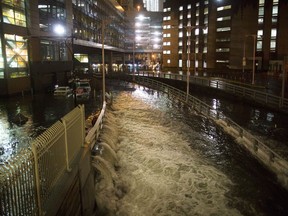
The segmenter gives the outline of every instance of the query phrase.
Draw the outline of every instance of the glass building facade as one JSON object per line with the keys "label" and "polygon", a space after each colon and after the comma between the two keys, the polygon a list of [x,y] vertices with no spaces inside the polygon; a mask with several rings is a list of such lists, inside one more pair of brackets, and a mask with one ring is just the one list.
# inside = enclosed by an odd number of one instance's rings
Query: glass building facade
{"label": "glass building facade", "polygon": [[97,67],[100,68],[101,63],[101,53],[102,41],[105,45],[105,53],[107,68],[111,67],[115,63],[119,63],[124,61],[123,55],[125,47],[125,17],[123,8],[114,0],[103,1],[97,0],[35,0],[31,1],[19,0],[2,0],[0,4],[1,16],[0,30],[1,34],[0,47],[0,95],[6,95],[15,94],[25,91],[42,91],[54,84],[65,84],[73,71],[88,72],[94,73]]}

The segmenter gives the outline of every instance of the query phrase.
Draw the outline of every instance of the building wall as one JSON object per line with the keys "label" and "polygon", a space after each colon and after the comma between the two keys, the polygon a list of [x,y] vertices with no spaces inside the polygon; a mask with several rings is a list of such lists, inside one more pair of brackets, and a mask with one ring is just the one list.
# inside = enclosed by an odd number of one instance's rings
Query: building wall
{"label": "building wall", "polygon": [[[65,85],[74,68],[74,65],[89,69],[94,63],[101,64],[101,61],[95,62],[88,62],[83,63],[77,59],[72,57],[74,54],[75,45],[83,47],[80,54],[87,55],[89,60],[93,60],[88,56],[101,51],[102,45],[102,36],[104,37],[105,50],[111,52],[120,53],[124,53],[124,17],[124,11],[116,1],[112,0],[96,2],[97,4],[89,0],[66,0],[44,1],[37,0],[33,1],[27,1],[21,0],[15,1],[3,0],[0,4],[1,16],[0,29],[1,37],[0,70],[0,77],[2,85],[0,95],[8,95],[27,91],[27,85],[34,91],[44,91],[57,83]],[[54,24],[60,24],[66,29],[63,35],[57,35],[53,30]],[[14,13],[10,13],[8,9],[18,11],[18,5],[21,13],[21,21],[15,19]],[[27,83],[24,85],[15,85],[12,89],[10,83],[17,83],[17,79]],[[109,59],[109,65],[119,60],[118,57]],[[103,25],[102,20],[105,20],[104,25],[105,32],[102,34],[101,27]],[[18,63],[13,63],[13,59],[18,59]],[[51,8],[57,8],[54,12]],[[17,46],[21,46],[21,51]],[[20,53],[21,57],[17,57]]]}
{"label": "building wall", "polygon": [[[288,55],[288,51],[286,39],[288,30],[284,23],[288,22],[287,11],[287,6],[288,2],[284,0],[275,1],[271,0],[265,0],[263,5],[259,4],[263,1],[234,1],[230,0],[214,1],[207,0],[199,1],[185,1],[177,2],[170,0],[164,1],[164,19],[168,17],[174,18],[178,20],[178,25],[182,23],[187,26],[208,26],[208,36],[199,34],[199,36],[191,34],[191,45],[194,50],[193,38],[197,41],[196,48],[197,52],[196,57],[196,64],[197,70],[202,67],[213,70],[244,70],[251,71],[253,66],[253,53],[255,45],[255,55],[256,69],[260,71],[263,70],[271,70],[273,63],[278,64],[282,64],[283,58]],[[183,41],[183,47],[177,43],[178,51],[182,49],[182,53],[173,52],[169,55],[163,55],[163,66],[178,68],[182,57],[182,63],[184,70],[187,59],[187,53],[189,49],[187,46],[187,34],[179,27],[177,32],[171,29],[166,29],[164,25],[175,25],[172,20],[163,20],[163,35],[172,34],[171,40],[175,41],[175,37]],[[167,59],[176,59],[180,60],[177,64],[175,60],[167,64]],[[192,54],[191,65],[193,67],[194,56]],[[243,58],[245,55],[246,65],[243,66]],[[164,43],[169,39],[162,38]],[[182,32],[184,37],[178,35]],[[163,53],[165,50],[165,46],[163,46]],[[273,44],[277,44],[274,49]]]}

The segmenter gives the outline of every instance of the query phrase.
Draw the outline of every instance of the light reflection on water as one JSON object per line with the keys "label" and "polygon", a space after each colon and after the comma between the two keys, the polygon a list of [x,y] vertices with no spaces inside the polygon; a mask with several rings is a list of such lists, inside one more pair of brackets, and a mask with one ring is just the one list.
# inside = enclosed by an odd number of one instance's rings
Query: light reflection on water
{"label": "light reflection on water", "polygon": [[[125,188],[125,196],[120,199],[115,211],[119,211],[117,215],[240,215],[260,215],[264,216],[275,215],[285,215],[288,211],[286,204],[288,197],[287,192],[277,184],[277,179],[253,158],[210,120],[197,114],[180,103],[172,103],[165,94],[146,88],[134,86],[136,90],[125,93],[119,93],[120,97],[119,101],[115,102],[115,109],[113,109],[118,120],[116,125],[119,126],[120,142],[116,151],[119,158],[119,166],[116,171],[120,178],[114,181]],[[114,199],[108,196],[107,200],[113,200],[110,207],[113,211]],[[108,193],[101,191],[101,195],[111,195],[111,187]],[[183,147],[188,144],[191,149],[191,152]],[[119,180],[125,182],[120,184]]]}
{"label": "light reflection on water", "polygon": [[[1,98],[0,105],[0,163],[4,163],[6,161],[12,156],[19,152],[21,149],[29,147],[32,140],[46,130],[50,126],[73,109],[75,105],[73,97],[55,97],[49,94],[44,95],[36,95],[33,97],[29,95],[22,97]],[[78,101],[78,104],[83,103],[85,104],[86,117],[89,115],[100,107],[100,97],[91,98],[87,101]],[[29,118],[28,121],[22,125],[13,124],[13,119],[18,112]]]}

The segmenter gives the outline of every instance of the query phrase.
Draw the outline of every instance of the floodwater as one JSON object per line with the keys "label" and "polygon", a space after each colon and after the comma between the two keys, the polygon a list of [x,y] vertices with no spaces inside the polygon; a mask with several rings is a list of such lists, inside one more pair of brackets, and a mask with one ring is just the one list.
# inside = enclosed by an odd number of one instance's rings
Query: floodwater
{"label": "floodwater", "polygon": [[114,101],[111,109],[107,112],[104,129],[92,164],[99,173],[96,183],[96,196],[98,208],[98,215],[138,216],[164,215],[173,216],[192,215],[235,216],[239,215],[254,216],[272,216],[288,215],[288,209],[287,205],[288,195],[287,191],[278,184],[276,177],[269,172],[246,151],[241,148],[234,140],[208,119],[186,108],[180,103],[174,103],[168,99],[166,95],[150,89],[137,86],[128,86],[127,91],[114,91]]}
{"label": "floodwater", "polygon": [[[24,148],[29,148],[31,141],[43,132],[49,127],[72,110],[75,106],[74,99],[72,95],[68,97],[55,97],[51,94],[40,94],[33,96],[29,95],[21,96],[17,96],[9,98],[1,98],[0,103],[0,164],[7,162],[11,157],[19,152]],[[85,108],[85,115],[88,116],[93,112],[100,108],[101,104],[100,97],[95,97],[91,96],[89,100],[78,100],[76,105],[80,104],[84,104]],[[28,118],[28,121],[23,124],[18,124],[13,121],[14,117],[19,113]]]}

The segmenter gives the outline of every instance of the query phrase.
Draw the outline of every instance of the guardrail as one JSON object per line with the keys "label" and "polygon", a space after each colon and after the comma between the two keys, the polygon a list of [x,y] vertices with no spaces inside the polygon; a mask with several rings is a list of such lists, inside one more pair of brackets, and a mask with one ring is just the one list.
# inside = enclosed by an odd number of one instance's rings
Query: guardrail
{"label": "guardrail", "polygon": [[96,143],[97,140],[100,134],[100,130],[102,129],[103,123],[103,119],[105,114],[106,108],[106,102],[104,102],[102,109],[97,119],[95,124],[89,131],[86,137],[85,138],[85,144],[89,146],[90,146],[91,150],[92,149]]}
{"label": "guardrail", "polygon": [[238,143],[244,147],[263,164],[272,172],[276,174],[280,183],[288,190],[288,165],[287,161],[274,151],[262,142],[229,118],[228,118],[221,112],[211,107],[200,100],[188,94],[188,101],[186,101],[187,96],[186,93],[176,88],[155,80],[144,77],[139,76],[135,77],[135,81],[140,84],[154,89],[159,90],[171,96],[175,97],[179,100],[186,104],[200,113],[206,116],[222,127],[227,133],[236,138],[237,143]]}
{"label": "guardrail", "polygon": [[[12,158],[5,164],[0,166],[0,215],[40,215],[49,214],[51,206],[56,209],[62,202],[63,196],[59,195],[63,192],[63,186],[66,182],[67,178],[71,178],[71,172],[77,172],[76,165],[78,161],[81,150],[85,143],[85,120],[84,105],[80,105],[54,124],[34,140],[31,144],[31,148],[22,150],[19,154]],[[93,129],[95,133],[99,134],[98,131],[101,125],[99,117]],[[103,118],[105,107],[104,103],[101,118]]]}
{"label": "guardrail", "polygon": [[[288,99],[284,98],[255,89],[251,87],[247,87],[240,85],[235,84],[224,81],[217,78],[205,77],[190,76],[190,83],[203,86],[214,88],[246,98],[273,108],[281,109],[282,111],[287,112],[288,106]],[[171,79],[185,81],[187,81],[187,76],[185,75],[170,73],[159,73],[143,71],[138,71],[134,74],[135,76],[152,77]]]}

